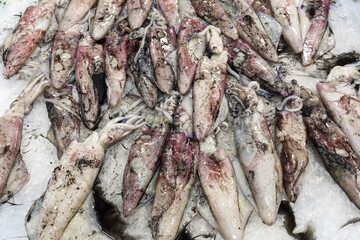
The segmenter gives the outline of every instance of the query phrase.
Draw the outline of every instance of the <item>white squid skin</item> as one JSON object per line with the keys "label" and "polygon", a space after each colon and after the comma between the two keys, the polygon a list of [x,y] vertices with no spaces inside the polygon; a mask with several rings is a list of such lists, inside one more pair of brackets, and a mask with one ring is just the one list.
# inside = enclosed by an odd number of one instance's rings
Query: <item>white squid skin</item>
{"label": "white squid skin", "polygon": [[66,30],[70,28],[76,24],[80,22],[93,6],[96,2],[96,0],[71,0],[71,1],[68,6],[59,25],[59,30]]}
{"label": "white squid skin", "polygon": [[285,40],[290,46],[296,54],[301,53],[303,49],[303,41],[301,32],[300,28],[300,24],[298,11],[296,6],[294,0],[270,0],[271,4],[276,20],[280,23],[283,28],[283,35]]}
{"label": "white squid skin", "polygon": [[105,37],[106,34],[115,21],[117,16],[120,12],[122,9],[122,5],[124,4],[125,0],[99,0],[98,3],[95,16],[94,22],[91,28],[91,35],[95,40],[99,40]]}
{"label": "white squid skin", "polygon": [[133,30],[141,27],[150,11],[153,3],[153,0],[128,0],[127,3],[128,15],[128,19],[130,27]]}

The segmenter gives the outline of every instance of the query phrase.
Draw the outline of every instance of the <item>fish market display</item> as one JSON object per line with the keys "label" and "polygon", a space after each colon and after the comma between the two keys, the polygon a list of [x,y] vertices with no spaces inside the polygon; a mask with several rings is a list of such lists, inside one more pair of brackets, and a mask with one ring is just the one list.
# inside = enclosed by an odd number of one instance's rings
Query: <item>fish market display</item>
{"label": "fish market display", "polygon": [[135,239],[140,240],[163,239],[241,239],[248,240],[335,239],[358,240],[360,235],[359,144],[358,121],[360,70],[360,16],[360,2],[352,0],[331,1],[327,0],[302,1],[286,0],[51,0],[1,0],[0,5],[0,49],[3,65],[0,69],[0,157],[0,239]]}

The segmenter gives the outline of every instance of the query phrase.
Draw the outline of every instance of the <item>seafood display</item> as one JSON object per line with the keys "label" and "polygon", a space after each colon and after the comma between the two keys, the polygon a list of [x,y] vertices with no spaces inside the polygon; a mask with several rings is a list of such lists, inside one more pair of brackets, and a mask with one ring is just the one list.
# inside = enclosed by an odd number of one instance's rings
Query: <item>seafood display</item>
{"label": "seafood display", "polygon": [[[3,65],[0,81],[0,155],[0,239],[22,238],[37,239],[167,239],[245,239],[359,239],[360,187],[358,179],[360,171],[359,118],[360,46],[344,46],[348,37],[350,45],[360,35],[359,18],[345,9],[360,8],[360,3],[347,0],[341,3],[327,0],[304,1],[284,0],[180,0],[25,0],[18,10],[16,1],[0,1],[0,18],[7,16],[6,21],[0,21],[0,36]],[[342,35],[340,24],[355,30]]]}

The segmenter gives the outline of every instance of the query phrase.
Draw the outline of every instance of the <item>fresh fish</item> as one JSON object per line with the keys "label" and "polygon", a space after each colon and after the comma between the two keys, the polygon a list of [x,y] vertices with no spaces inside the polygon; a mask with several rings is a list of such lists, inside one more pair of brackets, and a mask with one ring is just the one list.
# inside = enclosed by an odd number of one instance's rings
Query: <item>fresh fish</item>
{"label": "fresh fish", "polygon": [[4,77],[9,78],[18,72],[28,58],[29,58],[45,35],[45,33],[49,27],[55,5],[56,3],[44,1],[37,6],[31,6],[26,9],[14,31],[7,37],[1,47],[3,63],[4,63]]}
{"label": "fresh fish", "polygon": [[[43,202],[40,211],[37,224],[38,228],[33,234],[35,239],[60,239],[69,223],[81,207],[91,191],[94,182],[104,159],[105,149],[129,134],[134,130],[142,126],[142,118],[137,116],[127,116],[113,119],[99,132],[94,132],[82,143],[75,141],[67,148],[60,161],[60,165],[54,169],[53,175],[48,184],[47,189],[43,197]],[[31,208],[28,214],[31,214]]]}
{"label": "fresh fish", "polygon": [[304,45],[302,55],[302,64],[307,67],[315,61],[315,57],[319,47],[320,43],[325,31],[328,19],[329,12],[330,6],[330,0],[318,0],[312,1],[306,0],[304,5],[308,5],[307,14],[310,20],[311,24],[310,28],[308,31],[304,41]]}
{"label": "fresh fish", "polygon": [[229,16],[234,23],[238,32],[239,36],[255,49],[264,59],[274,62],[278,62],[278,57],[277,52],[271,40],[267,34],[262,24],[253,8],[244,0],[223,0],[219,3],[221,3],[225,11]]}
{"label": "fresh fish", "polygon": [[344,191],[351,201],[360,209],[360,185],[358,181],[360,172],[360,164],[359,159],[342,130],[329,118],[324,107],[316,95],[310,90],[302,87],[301,96],[304,101],[303,114],[305,123],[310,137],[313,141],[322,158],[324,164],[329,173]]}
{"label": "fresh fish", "polygon": [[64,31],[79,23],[85,16],[93,6],[96,2],[96,0],[71,0],[68,6],[67,7],[65,12],[59,24],[59,30],[63,30]]}
{"label": "fresh fish", "polygon": [[282,33],[284,38],[287,43],[292,49],[296,54],[301,53],[303,49],[303,41],[301,33],[299,16],[297,8],[295,4],[294,0],[270,0],[273,12],[276,19],[281,25],[283,29]]}
{"label": "fresh fish", "polygon": [[140,28],[144,22],[151,9],[152,3],[153,5],[153,0],[128,0],[127,3],[128,19],[130,27],[132,30]]}
{"label": "fresh fish", "polygon": [[53,142],[57,149],[57,153],[59,160],[64,152],[70,144],[74,141],[78,141],[80,137],[80,125],[81,123],[79,107],[77,102],[73,96],[73,86],[69,85],[61,90],[56,90],[52,88],[48,88],[44,93],[44,97],[46,98],[46,102],[48,113],[49,118],[51,122],[50,132],[49,133]]}
{"label": "fresh fish", "polygon": [[81,35],[80,30],[82,29],[81,25],[77,24],[68,29],[58,31],[55,37],[51,52],[50,73],[50,79],[51,83],[54,88],[59,89],[63,88],[70,80],[73,73],[77,50]]}
{"label": "fresh fish", "polygon": [[240,72],[245,75],[251,79],[256,81],[264,88],[269,91],[279,94],[283,96],[288,96],[288,88],[287,84],[280,79],[276,71],[247,44],[244,40],[240,39],[234,41],[227,38],[223,38],[224,44],[228,51],[229,63],[237,72]]}
{"label": "fresh fish", "polygon": [[176,32],[180,31],[179,30],[181,20],[180,15],[179,4],[179,0],[158,0],[157,2],[162,12],[169,24],[169,26],[170,26],[174,27]]}
{"label": "fresh fish", "polygon": [[185,17],[181,23],[177,38],[178,46],[178,89],[180,94],[184,95],[188,93],[192,86],[193,80],[195,76],[198,63],[200,59],[203,55],[206,47],[205,42],[205,36],[199,36],[195,33],[201,32],[206,27],[198,20],[193,18],[189,18]]}
{"label": "fresh fish", "polygon": [[221,7],[220,1],[216,0],[209,0],[205,1],[199,0],[191,0],[191,2],[196,11],[197,14],[207,22],[212,25],[221,29],[222,33],[226,36],[234,40],[238,39],[238,34],[237,30],[235,26],[222,6]]}
{"label": "fresh fish", "polygon": [[201,151],[199,157],[199,163],[198,170],[200,182],[203,189],[210,204],[211,209],[217,222],[219,230],[225,240],[236,239],[242,239],[244,232],[244,225],[240,214],[242,210],[239,205],[238,191],[233,168],[228,155],[224,149],[216,149],[215,143],[211,143],[213,139],[209,139],[214,137],[210,135],[201,145]]}
{"label": "fresh fish", "polygon": [[96,13],[94,17],[94,21],[91,27],[91,35],[94,39],[95,40],[99,40],[105,37],[106,34],[114,23],[117,17],[122,9],[122,5],[124,4],[125,0],[99,0],[97,5],[96,12]]}
{"label": "fresh fish", "polygon": [[94,40],[89,36],[86,36],[80,40],[79,46],[77,52],[76,64],[75,79],[77,86],[80,98],[80,104],[81,116],[85,125],[90,129],[95,129],[98,123],[98,119],[100,112],[100,100],[104,94],[103,92],[98,90],[98,85],[104,84],[104,66],[105,68],[103,49],[102,45],[98,44],[95,44]]}
{"label": "fresh fish", "polygon": [[157,179],[154,200],[151,223],[154,238],[167,240],[174,239],[176,237],[182,216],[189,197],[190,191],[194,182],[197,169],[199,148],[198,143],[192,141],[187,138],[184,132],[171,131],[168,136],[166,146],[163,153],[160,167],[160,171]]}
{"label": "fresh fish", "polygon": [[159,161],[162,153],[166,138],[170,130],[170,126],[172,122],[168,117],[173,115],[177,104],[177,97],[175,94],[161,102],[156,116],[150,127],[146,127],[132,145],[130,151],[123,176],[123,213],[125,218],[132,214],[154,175],[159,165]]}
{"label": "fresh fish", "polygon": [[105,61],[106,82],[107,86],[107,96],[108,102],[110,107],[113,108],[117,106],[121,100],[125,87],[126,82],[127,52],[128,34],[122,35],[117,31],[112,31],[106,38],[104,49]]}
{"label": "fresh fish", "polygon": [[272,16],[272,9],[271,5],[270,0],[254,0],[251,5],[253,9],[254,9],[256,13],[263,13],[267,15]]}

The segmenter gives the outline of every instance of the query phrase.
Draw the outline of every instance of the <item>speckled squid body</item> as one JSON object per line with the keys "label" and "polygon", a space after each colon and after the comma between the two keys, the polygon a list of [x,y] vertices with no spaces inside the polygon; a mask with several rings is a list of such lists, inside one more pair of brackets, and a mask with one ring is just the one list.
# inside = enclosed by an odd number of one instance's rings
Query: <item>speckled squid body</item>
{"label": "speckled squid body", "polygon": [[128,0],[127,3],[128,18],[129,24],[132,30],[136,29],[141,27],[150,11],[151,7],[153,3],[153,0]]}
{"label": "speckled squid body", "polygon": [[75,25],[80,22],[93,6],[96,2],[96,0],[71,0],[68,6],[67,7],[65,12],[59,24],[59,30],[64,30],[62,31],[69,29]]}

